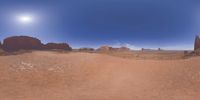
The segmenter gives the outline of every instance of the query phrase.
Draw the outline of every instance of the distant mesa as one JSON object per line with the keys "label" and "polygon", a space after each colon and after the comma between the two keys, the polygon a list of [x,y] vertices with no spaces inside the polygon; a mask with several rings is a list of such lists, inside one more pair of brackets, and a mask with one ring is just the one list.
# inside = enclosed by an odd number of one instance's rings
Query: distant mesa
{"label": "distant mesa", "polygon": [[113,48],[109,46],[101,46],[101,47],[97,49],[97,51],[104,52],[113,50]]}
{"label": "distant mesa", "polygon": [[43,45],[39,39],[31,37],[25,36],[12,36],[14,37],[9,37],[5,39],[4,40],[3,45],[3,49],[6,51],[17,51],[22,49],[25,50],[37,50],[42,49],[42,45]]}
{"label": "distant mesa", "polygon": [[[142,48],[141,50],[142,52],[146,52],[157,51],[156,49],[150,49]],[[159,49],[158,48],[158,50],[159,50]]]}
{"label": "distant mesa", "polygon": [[5,39],[4,39],[2,47],[5,51],[10,51],[8,52],[23,50],[45,50],[56,49],[71,50],[71,48],[68,44],[64,43],[51,43],[45,44],[47,45],[42,44],[40,40],[36,38],[27,36],[11,36],[13,37],[9,37]]}
{"label": "distant mesa", "polygon": [[102,46],[96,50],[102,52],[115,51],[119,51],[124,52],[131,51],[129,48],[125,47],[115,48],[108,46]]}
{"label": "distant mesa", "polygon": [[50,50],[55,49],[63,50],[67,50],[71,51],[73,49],[66,43],[46,43],[48,44],[44,45],[44,49]]}
{"label": "distant mesa", "polygon": [[126,47],[121,47],[117,50],[122,51],[131,51],[130,48]]}
{"label": "distant mesa", "polygon": [[[51,50],[56,49],[63,50],[72,51],[72,48],[66,43],[50,43],[44,44],[38,39],[33,37],[25,36],[11,36],[13,37],[9,37],[5,39],[4,40],[2,44],[0,41],[0,49],[2,49],[9,52],[23,50]],[[126,47],[115,48],[110,46],[104,45],[106,46],[102,46],[95,51],[101,52],[117,51],[124,52],[130,51],[132,50]],[[200,37],[198,36],[195,37],[194,48],[194,52],[193,50],[192,54],[199,55],[200,55]],[[92,48],[81,48],[77,50],[80,51],[84,51],[89,52],[94,51],[96,50]],[[160,48],[156,49],[158,50],[152,49],[148,49],[142,48],[142,51],[162,51],[162,49]],[[184,52],[187,54],[189,53]]]}
{"label": "distant mesa", "polygon": [[160,48],[156,49],[150,49],[142,48],[141,51],[144,52],[153,52],[162,51],[164,50]]}
{"label": "distant mesa", "polygon": [[96,50],[92,48],[91,48],[81,48],[77,51],[84,52],[92,52]]}

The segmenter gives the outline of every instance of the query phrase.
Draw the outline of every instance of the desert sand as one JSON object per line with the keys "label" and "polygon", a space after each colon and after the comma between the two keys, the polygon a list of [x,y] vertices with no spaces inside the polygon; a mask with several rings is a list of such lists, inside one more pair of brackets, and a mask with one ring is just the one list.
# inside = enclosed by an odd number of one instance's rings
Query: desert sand
{"label": "desert sand", "polygon": [[200,57],[193,57],[185,59],[164,60],[150,59],[135,59],[125,58],[103,54],[95,53],[86,53],[76,52],[62,53],[46,51],[35,51],[27,53],[15,55],[0,56],[0,100],[199,100],[200,96]]}

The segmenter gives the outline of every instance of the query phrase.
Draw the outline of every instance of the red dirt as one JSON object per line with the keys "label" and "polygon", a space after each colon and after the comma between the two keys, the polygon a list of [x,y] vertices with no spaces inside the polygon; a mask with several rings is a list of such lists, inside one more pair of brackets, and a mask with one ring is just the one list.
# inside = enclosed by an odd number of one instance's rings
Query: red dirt
{"label": "red dirt", "polygon": [[125,59],[101,54],[91,53],[61,53],[36,51],[36,52],[22,54],[18,55],[4,56],[0,56],[0,99],[3,100],[199,100],[200,96],[200,57],[195,57],[187,59],[179,60],[143,60]]}

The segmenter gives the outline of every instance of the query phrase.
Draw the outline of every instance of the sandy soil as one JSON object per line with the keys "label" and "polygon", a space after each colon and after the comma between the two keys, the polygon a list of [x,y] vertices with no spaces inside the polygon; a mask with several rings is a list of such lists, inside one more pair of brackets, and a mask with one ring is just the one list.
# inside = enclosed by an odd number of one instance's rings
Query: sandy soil
{"label": "sandy soil", "polygon": [[159,51],[155,50],[156,51],[137,51],[121,52],[114,52],[110,51],[106,52],[95,52],[97,53],[109,55],[118,57],[131,59],[140,60],[152,59],[157,60],[174,60],[187,58],[187,55],[183,53],[185,52],[183,51],[166,51],[168,50],[163,51]]}
{"label": "sandy soil", "polygon": [[200,96],[200,57],[193,57],[188,59],[176,60],[145,60],[125,59],[117,57],[107,55],[103,54],[89,53],[61,53],[42,51],[36,51],[31,53],[26,53],[18,55],[0,56],[0,100],[199,100]]}

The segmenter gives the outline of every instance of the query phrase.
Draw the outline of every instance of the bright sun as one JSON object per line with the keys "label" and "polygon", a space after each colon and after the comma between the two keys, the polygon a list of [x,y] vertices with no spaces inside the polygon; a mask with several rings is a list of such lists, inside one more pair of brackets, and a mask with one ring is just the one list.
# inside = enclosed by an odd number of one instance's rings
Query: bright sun
{"label": "bright sun", "polygon": [[18,19],[20,22],[26,24],[34,22],[33,21],[33,17],[32,16],[24,15],[23,16],[19,16]]}

